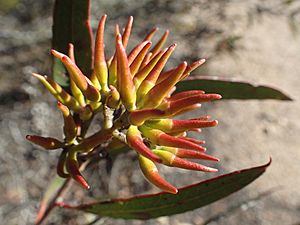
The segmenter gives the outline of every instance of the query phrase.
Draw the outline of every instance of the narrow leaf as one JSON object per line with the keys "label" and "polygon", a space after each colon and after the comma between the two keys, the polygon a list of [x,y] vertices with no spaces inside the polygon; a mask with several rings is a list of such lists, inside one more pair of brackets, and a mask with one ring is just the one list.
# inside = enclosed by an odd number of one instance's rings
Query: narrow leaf
{"label": "narrow leaf", "polygon": [[[74,46],[76,63],[84,74],[90,74],[92,67],[92,34],[89,20],[90,8],[90,0],[56,0],[55,2],[53,18],[53,29],[52,48],[56,50],[65,54],[68,54],[68,44],[73,42]],[[53,61],[53,76],[54,80],[64,87],[68,87],[68,79],[65,75],[66,71],[60,61],[54,58]]]}
{"label": "narrow leaf", "polygon": [[189,186],[179,189],[179,191],[176,195],[163,192],[155,194],[138,196],[127,199],[115,199],[83,205],[71,208],[84,211],[102,216],[106,216],[115,218],[130,219],[147,219],[176,214],[192,210],[205,206],[225,197],[241,189],[256,179],[265,172],[266,168],[271,164],[271,159],[267,164],[260,166],[233,172]]}
{"label": "narrow leaf", "polygon": [[293,100],[288,95],[277,89],[268,86],[252,84],[247,82],[238,81],[231,79],[217,77],[203,76],[194,76],[186,79],[178,83],[176,86],[177,87],[176,92],[191,90],[203,90],[208,93],[217,93],[222,95],[223,99],[244,99],[242,100],[251,99],[264,99],[287,100]]}

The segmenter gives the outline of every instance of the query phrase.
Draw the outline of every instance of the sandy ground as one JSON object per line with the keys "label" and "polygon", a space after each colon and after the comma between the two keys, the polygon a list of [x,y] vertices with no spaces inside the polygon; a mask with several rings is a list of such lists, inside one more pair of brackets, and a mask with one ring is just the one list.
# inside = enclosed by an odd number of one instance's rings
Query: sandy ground
{"label": "sandy ground", "polygon": [[[266,101],[222,101],[206,105],[194,114],[199,115],[209,114],[219,120],[219,127],[205,130],[199,137],[205,139],[210,152],[221,159],[219,166],[220,174],[265,163],[271,156],[274,162],[263,176],[243,190],[229,197],[211,205],[188,213],[143,222],[102,219],[95,224],[130,224],[134,225],[145,224],[200,225],[204,224],[287,225],[300,225],[300,180],[299,175],[300,167],[299,138],[300,124],[299,120],[300,108],[298,101],[300,81],[300,35],[299,31],[300,11],[299,1],[210,1],[206,0],[172,1],[145,0],[141,1],[103,1],[101,5],[93,0],[92,24],[94,28],[100,16],[106,12],[109,16],[108,33],[112,34],[114,22],[118,21],[123,25],[128,15],[134,15],[135,21],[133,43],[153,26],[158,25],[162,31],[168,28],[171,32],[170,43],[175,41],[179,44],[169,67],[185,59],[189,61],[203,57],[209,59],[206,64],[194,74],[220,75],[279,87],[294,98],[294,102]],[[0,11],[0,54],[0,121],[1,125],[0,148],[0,223],[10,225],[32,224],[43,191],[55,173],[55,163],[58,155],[54,152],[48,153],[24,141],[25,134],[32,133],[61,137],[61,128],[60,114],[55,108],[55,102],[29,74],[33,71],[49,74],[50,68],[49,54],[51,31],[51,9],[53,1],[36,1],[25,0],[9,11]],[[133,154],[119,156],[108,175],[103,168],[106,164],[102,161],[91,173],[89,180],[95,179],[93,196],[127,196],[140,193],[158,191],[144,181]],[[208,176],[194,172],[162,168],[162,171],[171,183],[182,186],[208,178]],[[57,210],[47,224],[86,224],[92,216]],[[84,193],[75,189],[72,202],[81,199]],[[271,189],[271,194],[261,195]]]}

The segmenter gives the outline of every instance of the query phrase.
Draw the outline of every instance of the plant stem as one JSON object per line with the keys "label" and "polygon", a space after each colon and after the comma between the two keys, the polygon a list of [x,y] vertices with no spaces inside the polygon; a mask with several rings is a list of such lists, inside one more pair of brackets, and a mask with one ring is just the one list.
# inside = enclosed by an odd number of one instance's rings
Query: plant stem
{"label": "plant stem", "polygon": [[67,178],[63,184],[59,189],[52,199],[44,213],[41,214],[40,211],[38,214],[35,223],[35,225],[41,225],[49,215],[51,212],[56,206],[57,201],[59,198],[63,198],[63,197],[66,193],[69,188],[70,188],[72,183],[72,179],[71,178]]}

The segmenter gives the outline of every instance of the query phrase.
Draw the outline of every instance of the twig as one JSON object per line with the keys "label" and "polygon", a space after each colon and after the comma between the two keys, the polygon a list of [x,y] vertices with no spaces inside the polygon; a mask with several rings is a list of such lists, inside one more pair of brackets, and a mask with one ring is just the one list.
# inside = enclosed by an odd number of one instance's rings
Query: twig
{"label": "twig", "polygon": [[35,223],[35,225],[41,225],[49,215],[51,212],[56,206],[57,200],[63,197],[68,189],[71,187],[72,182],[71,178],[67,178],[64,183],[60,188],[52,199],[48,206],[44,212],[40,210],[37,216]]}

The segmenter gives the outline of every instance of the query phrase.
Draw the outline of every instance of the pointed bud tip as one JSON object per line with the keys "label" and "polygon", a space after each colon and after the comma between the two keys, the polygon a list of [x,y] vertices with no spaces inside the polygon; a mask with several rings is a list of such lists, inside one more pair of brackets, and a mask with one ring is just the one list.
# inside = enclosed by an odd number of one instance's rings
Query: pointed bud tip
{"label": "pointed bud tip", "polygon": [[32,138],[32,136],[30,135],[26,135],[26,137],[25,138],[30,141]]}

